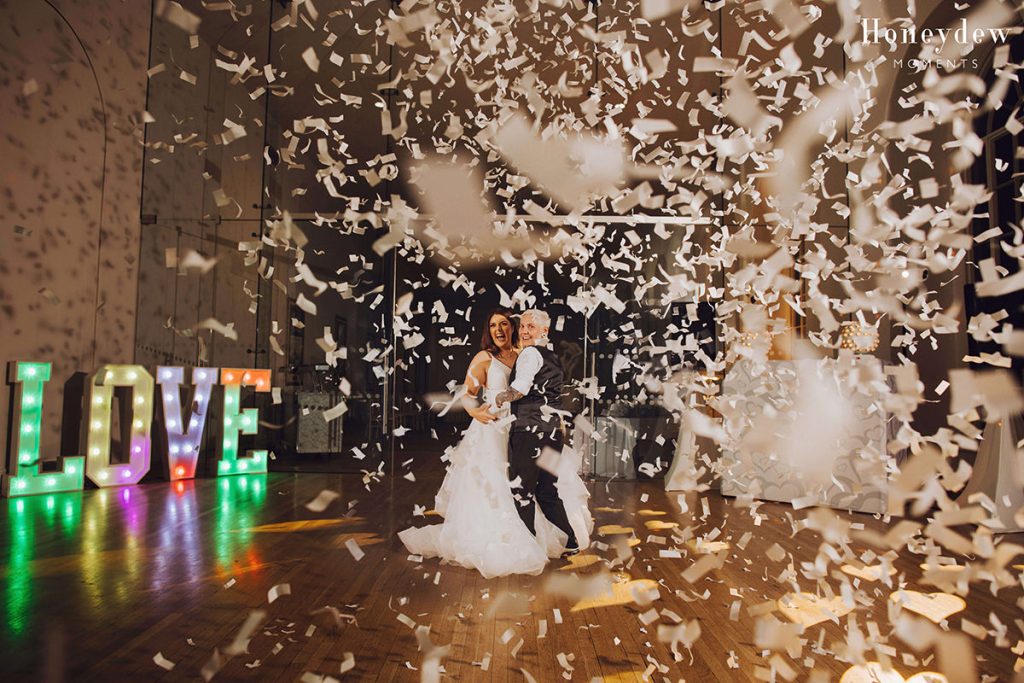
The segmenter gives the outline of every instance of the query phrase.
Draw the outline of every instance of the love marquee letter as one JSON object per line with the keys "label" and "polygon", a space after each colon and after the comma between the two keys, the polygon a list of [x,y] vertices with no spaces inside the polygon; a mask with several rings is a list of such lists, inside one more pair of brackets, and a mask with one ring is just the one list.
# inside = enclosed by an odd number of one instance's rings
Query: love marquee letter
{"label": "love marquee letter", "polygon": [[[138,483],[150,469],[151,447],[150,435],[152,419],[153,378],[141,365],[106,365],[99,368],[92,378],[91,389],[86,462],[86,472],[90,480],[100,487],[106,487]],[[111,423],[111,406],[114,386],[132,387],[132,416],[128,450],[129,460],[128,464],[114,464],[110,463]]]}
{"label": "love marquee letter", "polygon": [[9,380],[17,386],[13,409],[12,456],[8,474],[2,477],[2,495],[10,497],[81,490],[84,486],[84,458],[80,456],[58,458],[58,470],[54,472],[43,472],[40,456],[40,440],[44,386],[51,378],[52,364],[47,362],[16,362],[9,364]]}
{"label": "love marquee letter", "polygon": [[192,375],[193,388],[192,401],[189,406],[187,422],[182,412],[180,394],[180,387],[184,378],[184,368],[161,366],[157,368],[157,378],[160,386],[168,448],[167,458],[168,476],[171,481],[194,478],[196,470],[213,385],[217,383],[219,372],[218,368],[193,368]]}
{"label": "love marquee letter", "polygon": [[238,454],[238,443],[240,434],[252,435],[258,432],[258,410],[253,408],[240,411],[241,386],[253,386],[257,392],[267,392],[271,391],[270,370],[240,369],[221,369],[221,383],[224,387],[223,424],[223,438],[221,459],[218,464],[217,475],[221,476],[245,473],[267,473],[267,451],[261,450],[249,451],[249,457],[240,458]]}

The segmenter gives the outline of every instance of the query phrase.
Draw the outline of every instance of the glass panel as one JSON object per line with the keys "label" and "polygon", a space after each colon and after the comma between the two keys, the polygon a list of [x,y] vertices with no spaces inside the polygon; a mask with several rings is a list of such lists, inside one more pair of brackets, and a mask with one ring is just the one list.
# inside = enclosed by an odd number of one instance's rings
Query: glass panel
{"label": "glass panel", "polygon": [[[392,305],[393,255],[375,251],[374,245],[389,229],[369,211],[386,214],[380,202],[392,193],[381,159],[390,152],[390,139],[381,134],[381,113],[384,102],[378,88],[390,78],[390,48],[374,32],[392,5],[386,1],[372,0],[349,9],[325,11],[312,18],[310,6],[272,4],[275,29],[270,36],[271,95],[266,102],[264,201],[264,239],[260,305],[262,351],[280,389],[279,401],[271,405],[264,438],[275,455],[270,469],[309,471],[376,471],[384,464],[384,409],[391,352],[387,345]],[[305,30],[311,20],[326,31]]]}
{"label": "glass panel", "polygon": [[200,0],[188,0],[183,6],[203,17],[194,46],[186,33],[167,21],[153,21],[147,110],[154,120],[146,125],[146,149],[143,182],[142,216],[167,223],[177,220],[259,220],[265,98],[260,96],[256,79],[241,80],[229,67],[243,64],[248,56],[256,64],[267,63],[270,3],[254,3],[246,21],[237,21],[230,11],[205,11]]}
{"label": "glass panel", "polygon": [[[302,219],[294,224],[306,237],[304,265],[297,268],[293,253],[278,250],[272,257],[274,285],[260,304],[269,308],[270,362],[282,400],[270,409],[268,439],[276,457],[270,468],[309,471],[347,471],[376,470],[384,460],[382,429],[385,381],[388,366],[387,333],[391,304],[385,260],[373,251],[373,243],[379,236],[375,231],[353,228],[348,232]],[[334,283],[320,294],[300,278]]]}
{"label": "glass panel", "polygon": [[[607,225],[601,239],[593,248],[588,291],[592,297],[605,301],[591,316],[589,328],[594,347],[591,353],[592,371],[597,383],[597,394],[591,405],[595,436],[590,445],[593,474],[600,477],[647,478],[664,475],[674,452],[679,423],[661,404],[660,387],[650,378],[667,379],[683,372],[710,374],[716,352],[716,313],[712,303],[719,272],[705,267],[687,273],[675,259],[688,253],[695,261],[705,248],[706,232],[702,225],[640,223],[633,225],[623,221]],[[684,288],[669,285],[669,277],[682,275],[693,284]]]}
{"label": "glass panel", "polygon": [[[252,367],[255,360],[257,335],[254,274],[245,266],[245,255],[237,249],[239,242],[252,241],[259,227],[256,221],[225,221],[220,223],[180,220],[169,224],[161,222],[143,227],[142,237],[136,362],[150,367],[156,364],[225,367]],[[216,265],[204,273],[200,268],[186,266],[186,257],[193,252],[205,259],[216,259]],[[211,329],[211,319],[223,325],[222,332]]]}
{"label": "glass panel", "polygon": [[390,47],[376,35],[376,26],[385,19],[392,4],[386,0],[368,0],[343,9],[318,13],[316,31],[307,30],[309,7],[300,3],[270,3],[278,30],[271,32],[270,58],[273,75],[267,107],[266,143],[269,166],[265,183],[265,199],[274,210],[312,217],[312,212],[331,217],[346,210],[365,211],[372,209],[377,198],[389,196],[390,188],[382,175],[381,157],[390,151],[390,138],[381,134],[381,115],[386,100],[379,90],[391,77]]}

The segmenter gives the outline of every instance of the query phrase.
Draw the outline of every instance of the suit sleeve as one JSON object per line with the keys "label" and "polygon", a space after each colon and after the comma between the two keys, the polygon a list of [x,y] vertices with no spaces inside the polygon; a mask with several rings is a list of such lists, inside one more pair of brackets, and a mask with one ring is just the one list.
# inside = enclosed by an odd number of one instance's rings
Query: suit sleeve
{"label": "suit sleeve", "polygon": [[510,385],[512,389],[525,396],[529,393],[533,385],[534,380],[537,373],[543,365],[543,358],[540,352],[536,348],[528,347],[521,352],[516,362],[516,378]]}

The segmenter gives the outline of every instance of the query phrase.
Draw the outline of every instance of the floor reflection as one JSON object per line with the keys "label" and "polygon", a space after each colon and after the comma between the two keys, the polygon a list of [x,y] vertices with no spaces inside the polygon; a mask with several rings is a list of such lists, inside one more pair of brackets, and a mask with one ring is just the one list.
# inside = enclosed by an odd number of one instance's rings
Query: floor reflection
{"label": "floor reflection", "polygon": [[5,529],[7,554],[6,561],[0,564],[0,573],[4,580],[4,623],[8,631],[14,634],[22,633],[26,627],[34,605],[34,597],[37,592],[33,582],[38,538],[55,536],[59,539],[71,539],[78,530],[81,513],[81,495],[77,493],[63,493],[6,500],[8,522]]}
{"label": "floor reflection", "polygon": [[264,561],[253,544],[267,497],[267,474],[231,476],[216,480],[180,481],[4,500],[0,522],[0,576],[3,580],[3,630],[0,641],[13,644],[38,635],[44,618],[96,621],[119,618],[138,608],[142,594],[155,601],[173,601],[183,597],[182,592],[206,590],[209,577],[225,578],[238,572],[258,572]]}
{"label": "floor reflection", "polygon": [[[256,526],[257,512],[265,505],[266,493],[265,475],[241,475],[221,479],[217,486],[215,535],[214,540],[217,563],[216,568],[219,574],[226,577],[233,571],[236,560],[248,568],[258,567],[261,563],[259,556],[252,548],[253,534],[252,528]],[[241,562],[243,555],[245,562]]]}

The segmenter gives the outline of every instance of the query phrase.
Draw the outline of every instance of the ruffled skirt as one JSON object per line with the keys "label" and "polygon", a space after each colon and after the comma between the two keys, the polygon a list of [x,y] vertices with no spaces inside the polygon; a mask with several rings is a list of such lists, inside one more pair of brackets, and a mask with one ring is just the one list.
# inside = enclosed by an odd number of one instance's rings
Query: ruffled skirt
{"label": "ruffled skirt", "polygon": [[[495,423],[484,424],[474,420],[464,434],[463,439],[451,452],[449,469],[435,499],[435,508],[444,518],[443,523],[403,530],[399,536],[409,552],[427,557],[438,557],[448,562],[479,571],[486,578],[515,574],[540,574],[549,557],[557,557],[564,549],[566,536],[546,519],[537,505],[536,538],[531,534],[519,517],[509,484],[507,472],[508,429]],[[579,458],[567,449],[560,462],[557,487],[571,524],[582,548],[588,545],[593,523],[587,504],[589,493],[578,474]]]}

